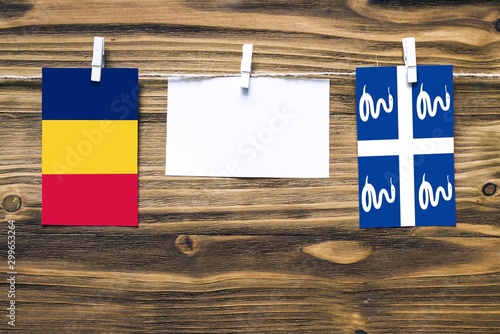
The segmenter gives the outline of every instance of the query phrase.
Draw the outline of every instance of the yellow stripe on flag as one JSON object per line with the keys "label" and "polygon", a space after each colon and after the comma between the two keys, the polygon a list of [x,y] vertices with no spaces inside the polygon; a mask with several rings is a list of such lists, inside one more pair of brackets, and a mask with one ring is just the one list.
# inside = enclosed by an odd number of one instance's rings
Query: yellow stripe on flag
{"label": "yellow stripe on flag", "polygon": [[42,125],[42,174],[136,174],[138,170],[137,164],[138,144],[138,120],[132,120],[51,120],[43,120]]}

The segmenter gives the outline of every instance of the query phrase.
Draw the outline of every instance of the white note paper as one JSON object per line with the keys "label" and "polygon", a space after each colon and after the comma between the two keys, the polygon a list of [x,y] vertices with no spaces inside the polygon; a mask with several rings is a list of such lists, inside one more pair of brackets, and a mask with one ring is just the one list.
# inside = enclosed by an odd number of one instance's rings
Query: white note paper
{"label": "white note paper", "polygon": [[167,134],[166,157],[166,175],[185,176],[238,177],[303,178],[329,178],[329,80],[319,79],[298,79],[252,78],[249,89],[240,88],[238,77],[203,79],[169,78],[168,87]]}

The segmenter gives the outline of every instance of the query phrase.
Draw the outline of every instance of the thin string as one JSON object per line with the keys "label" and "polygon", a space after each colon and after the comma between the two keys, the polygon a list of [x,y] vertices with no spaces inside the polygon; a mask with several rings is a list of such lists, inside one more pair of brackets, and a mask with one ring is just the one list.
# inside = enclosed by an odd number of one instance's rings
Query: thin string
{"label": "thin string", "polygon": [[[250,77],[292,77],[296,78],[305,77],[336,76],[355,76],[356,72],[303,72],[287,73],[269,72],[264,73],[252,73]],[[238,77],[242,74],[238,73],[207,74],[170,74],[148,73],[138,75],[141,77],[168,77],[191,78],[201,78],[224,77]]]}
{"label": "thin string", "polygon": [[8,75],[2,75],[1,74],[0,79],[13,80],[36,80],[41,79],[42,76],[41,75],[31,76],[26,76]]}
{"label": "thin string", "polygon": [[[252,73],[251,77],[284,77],[299,78],[322,77],[356,76],[356,72],[297,72],[287,73],[268,72],[264,73]],[[239,77],[240,73],[225,73],[203,74],[193,74],[171,73],[157,73],[154,72],[150,73],[145,73],[139,74],[139,77],[145,78],[149,77],[152,78],[157,77],[164,78],[162,77],[183,78],[206,78],[229,77]],[[500,73],[470,73],[461,72],[457,73],[453,73],[453,77],[464,77],[495,78],[500,78]],[[42,78],[42,75],[29,76],[9,75],[0,75],[0,80],[38,80]]]}

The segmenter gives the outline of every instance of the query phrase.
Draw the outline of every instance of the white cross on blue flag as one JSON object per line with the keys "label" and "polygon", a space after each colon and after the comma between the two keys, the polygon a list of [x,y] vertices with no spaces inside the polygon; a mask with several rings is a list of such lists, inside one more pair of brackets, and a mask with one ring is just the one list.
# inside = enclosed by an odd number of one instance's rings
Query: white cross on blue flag
{"label": "white cross on blue flag", "polygon": [[357,68],[356,75],[359,197],[360,228],[427,226],[456,226],[456,214],[454,174],[454,118],[453,95],[453,69],[451,65],[417,66],[418,82],[411,84],[407,82],[407,70],[405,66]]}

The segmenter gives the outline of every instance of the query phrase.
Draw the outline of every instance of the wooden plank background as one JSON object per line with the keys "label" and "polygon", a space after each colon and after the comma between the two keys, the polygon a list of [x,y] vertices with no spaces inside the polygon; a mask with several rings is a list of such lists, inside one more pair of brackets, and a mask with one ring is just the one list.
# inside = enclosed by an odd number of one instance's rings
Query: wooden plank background
{"label": "wooden plank background", "polygon": [[[6,270],[7,220],[15,219],[17,240],[16,329],[24,333],[138,333],[491,333],[500,332],[500,193],[495,187],[500,184],[500,3],[496,1],[318,0],[253,0],[75,1],[13,0],[0,2],[0,204],[1,240],[0,331],[8,331]],[[3,76],[40,76],[42,67],[90,67],[94,35],[106,36],[107,67],[138,67],[141,75],[152,73],[193,73],[210,74],[239,73],[242,43],[254,43],[254,72],[352,72],[359,66],[402,65],[401,37],[416,36],[418,64],[453,63],[455,74],[474,73],[486,76],[455,76],[455,160],[457,208],[457,228],[434,228],[358,230],[357,175],[354,76],[331,75],[330,179],[235,179],[164,177],[167,83],[166,78],[140,77],[139,162],[140,228],[41,227],[41,79],[9,79]],[[95,206],[106,206],[106,199],[95,194]]]}

